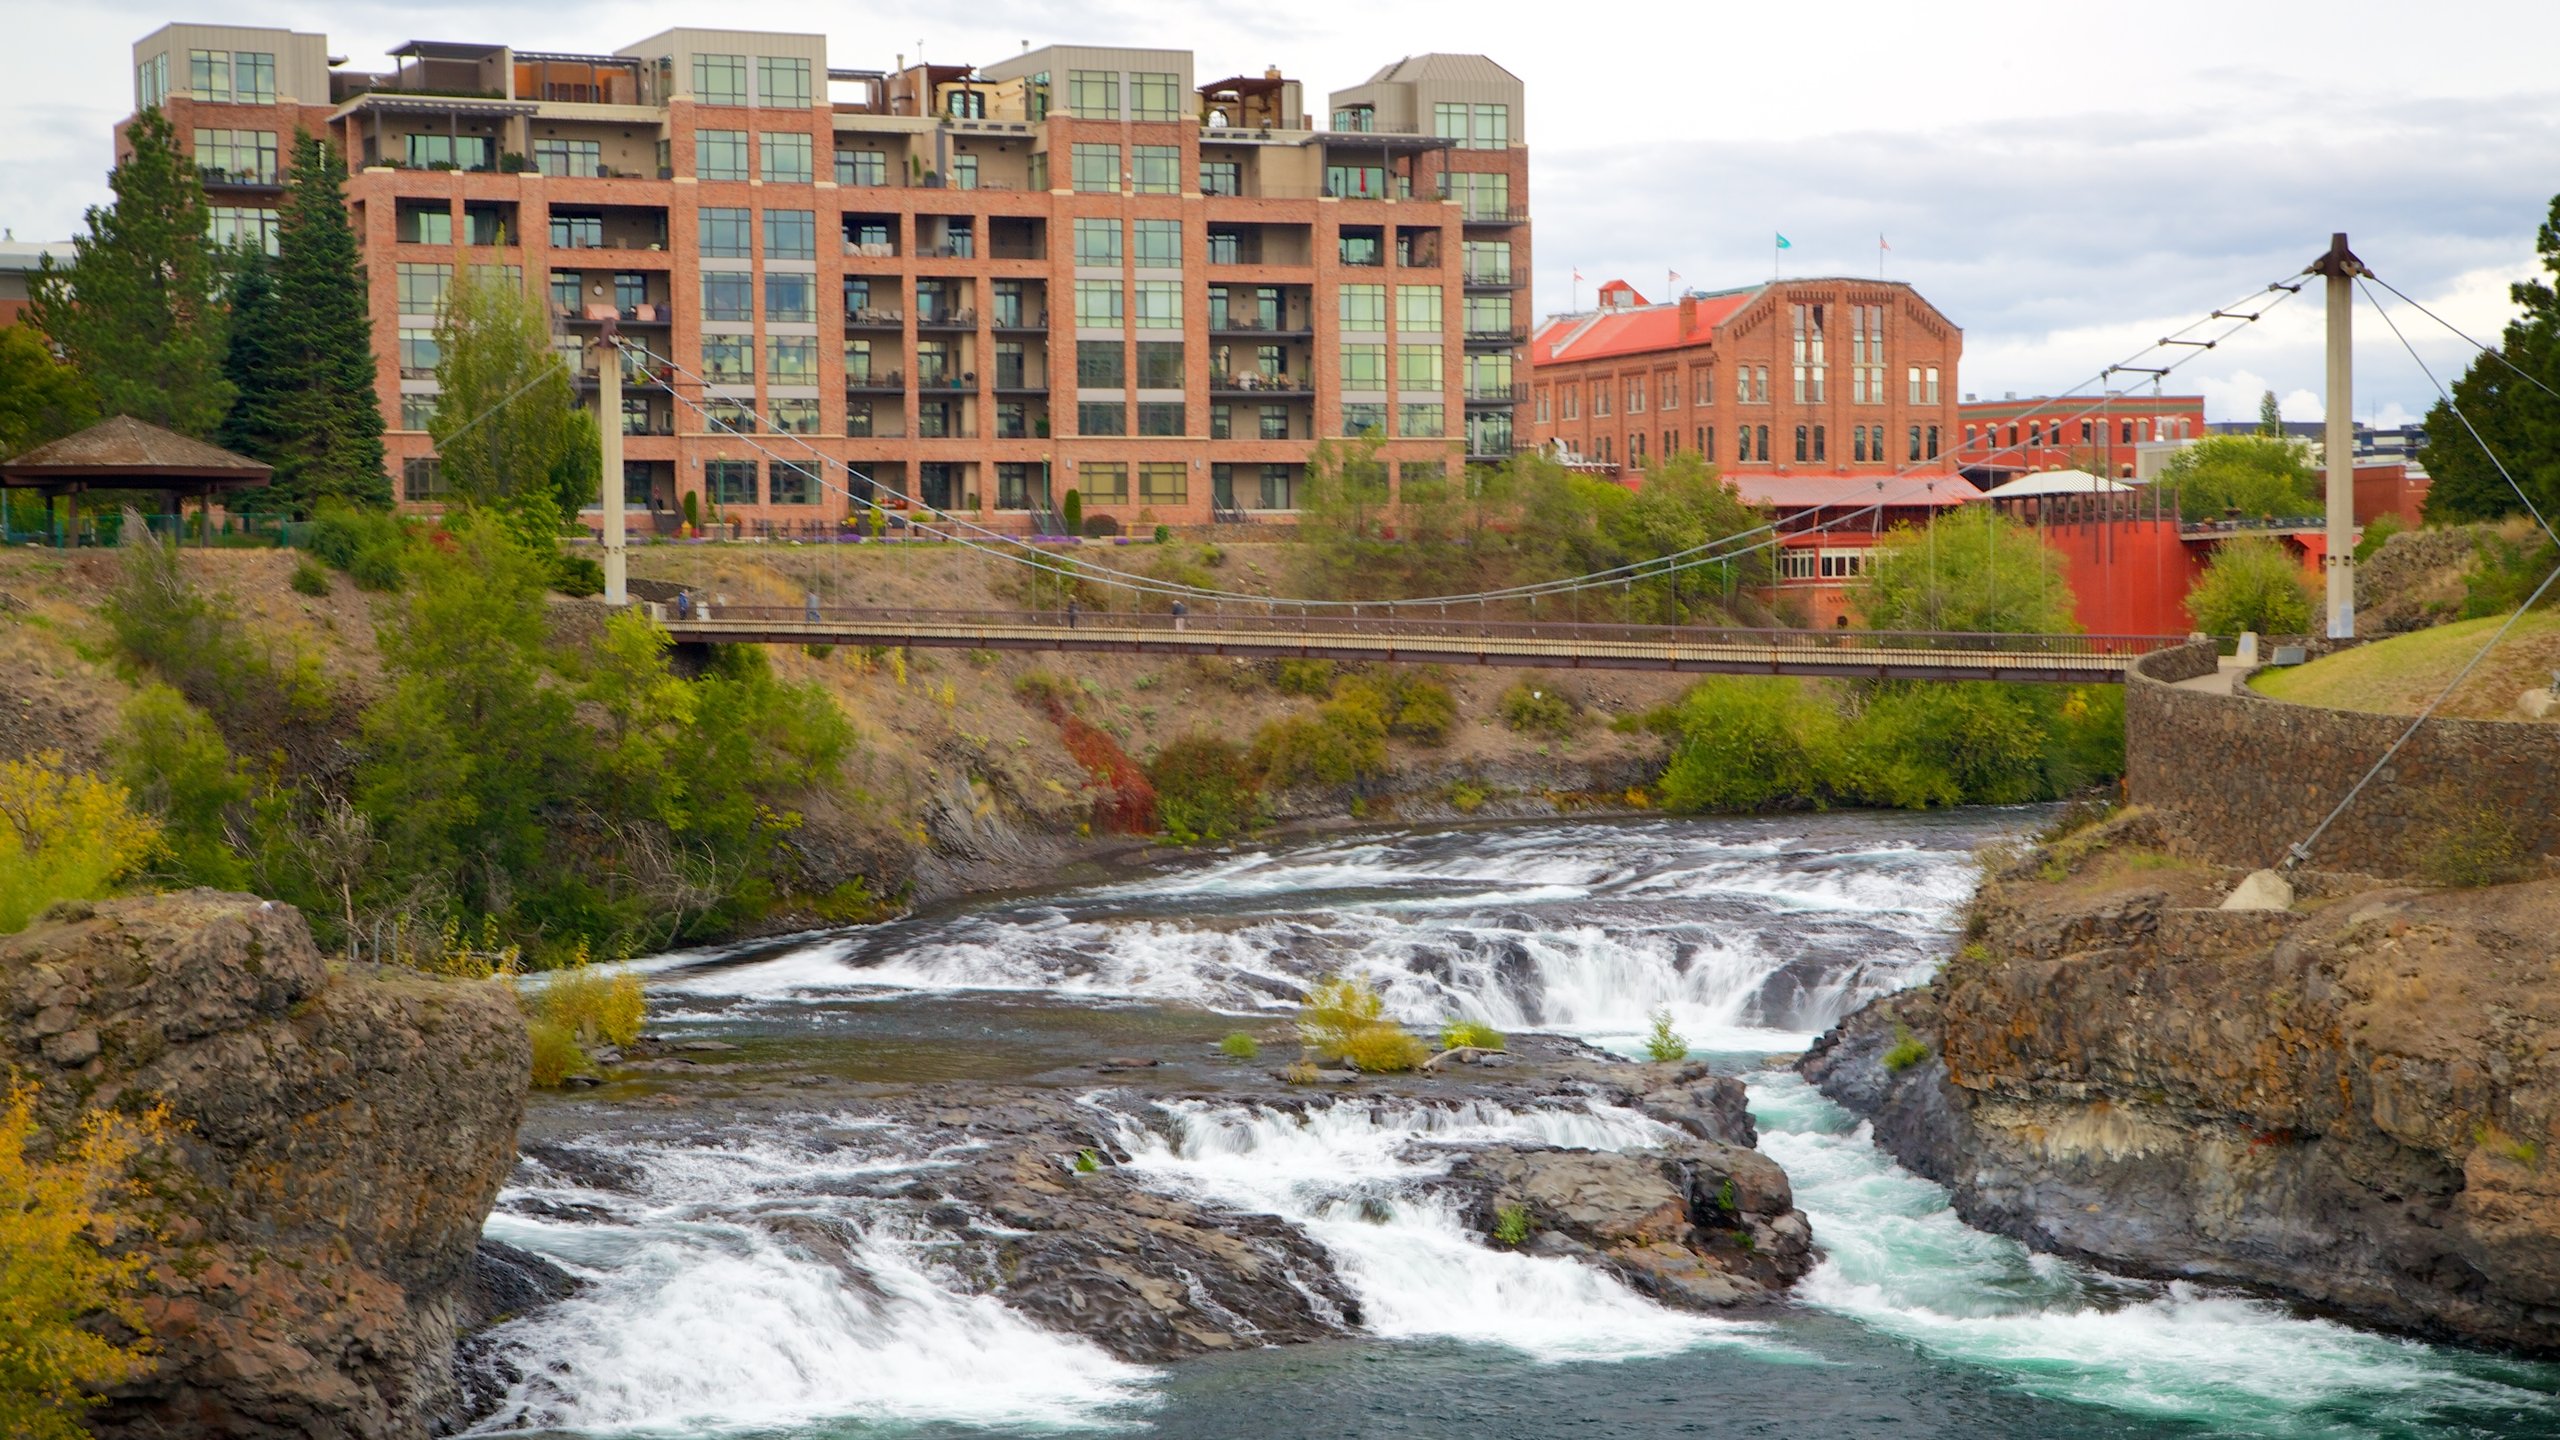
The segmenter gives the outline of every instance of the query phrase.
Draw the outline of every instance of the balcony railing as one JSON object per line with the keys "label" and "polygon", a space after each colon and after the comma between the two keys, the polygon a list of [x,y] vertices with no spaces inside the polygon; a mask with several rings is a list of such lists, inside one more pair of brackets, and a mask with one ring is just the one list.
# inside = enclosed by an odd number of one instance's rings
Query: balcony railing
{"label": "balcony railing", "polygon": [[900,309],[888,307],[856,307],[847,309],[845,318],[847,326],[857,328],[902,328],[904,315]]}
{"label": "balcony railing", "polygon": [[999,311],[992,323],[994,329],[1000,331],[1045,331],[1048,327],[1048,320],[1045,312],[1027,318],[1019,313],[1008,316],[1005,312]]}
{"label": "balcony railing", "polygon": [[1509,267],[1469,266],[1465,271],[1463,284],[1472,288],[1511,289],[1518,285],[1514,272]]}
{"label": "balcony railing", "polygon": [[977,312],[970,306],[918,315],[917,324],[920,329],[975,329],[977,321]]}
{"label": "balcony railing", "polygon": [[1464,342],[1469,345],[1480,346],[1509,346],[1525,344],[1528,338],[1527,327],[1514,325],[1506,328],[1468,329],[1464,335]]}
{"label": "balcony railing", "polygon": [[977,380],[973,371],[957,375],[947,374],[920,374],[917,381],[919,389],[924,391],[971,392],[977,388]]}
{"label": "balcony railing", "polygon": [[200,166],[199,171],[202,184],[208,187],[260,188],[271,189],[281,188],[283,183],[278,172],[271,170],[245,170],[214,166]]}
{"label": "balcony railing", "polygon": [[905,389],[903,372],[895,370],[877,371],[861,374],[847,374],[845,387],[848,391],[902,393]]}
{"label": "balcony railing", "polygon": [[1465,402],[1471,405],[1513,405],[1527,401],[1529,387],[1524,381],[1507,385],[1468,385],[1465,390]]}
{"label": "balcony railing", "polygon": [[1210,378],[1210,388],[1213,392],[1267,394],[1278,396],[1304,395],[1312,393],[1312,381],[1304,377],[1268,375],[1258,371],[1229,372],[1213,369]]}
{"label": "balcony railing", "polygon": [[845,239],[842,243],[842,254],[850,257],[894,258],[898,253],[895,241],[871,242],[858,242]]}
{"label": "balcony railing", "polygon": [[1463,223],[1471,225],[1503,225],[1527,223],[1530,217],[1525,207],[1504,208],[1489,206],[1470,205],[1465,207],[1462,217]]}
{"label": "balcony railing", "polygon": [[1212,334],[1242,334],[1262,336],[1300,336],[1313,334],[1311,328],[1305,322],[1293,325],[1284,319],[1274,321],[1256,317],[1230,315],[1219,317],[1213,313],[1208,328]]}

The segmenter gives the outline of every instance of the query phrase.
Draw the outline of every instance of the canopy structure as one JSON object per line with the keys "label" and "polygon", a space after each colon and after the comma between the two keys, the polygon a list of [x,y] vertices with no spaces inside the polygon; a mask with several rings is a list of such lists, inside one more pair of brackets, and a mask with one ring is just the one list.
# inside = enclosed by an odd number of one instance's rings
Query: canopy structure
{"label": "canopy structure", "polygon": [[1981,499],[2001,501],[2062,496],[2077,496],[2132,493],[2137,487],[2079,470],[2053,470],[2025,474],[1982,492]]}
{"label": "canopy structure", "polygon": [[215,494],[268,486],[272,468],[216,446],[125,416],[116,416],[75,434],[42,445],[0,465],[0,487],[34,489],[50,504],[58,496],[78,497],[91,490],[146,490],[168,495],[172,512],[191,494],[199,498],[205,521],[201,534],[209,538],[212,529],[210,511]]}

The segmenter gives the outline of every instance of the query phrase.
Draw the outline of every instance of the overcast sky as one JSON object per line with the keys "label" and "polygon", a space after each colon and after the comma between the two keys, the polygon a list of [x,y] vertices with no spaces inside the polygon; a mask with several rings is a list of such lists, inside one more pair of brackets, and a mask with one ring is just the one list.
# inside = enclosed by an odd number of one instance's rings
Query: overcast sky
{"label": "overcast sky", "polygon": [[[1700,289],[1749,284],[1771,274],[1773,235],[1787,234],[1786,274],[1875,274],[1882,235],[1888,275],[1911,282],[1967,331],[1961,388],[1985,396],[2059,391],[2208,310],[2301,268],[2342,228],[2371,268],[2474,334],[2489,338],[2508,316],[2507,283],[2535,272],[2532,235],[2560,184],[2560,106],[2550,0],[2156,0],[2118,6],[2056,0],[1512,4],[1439,1],[899,0],[857,4],[764,0],[748,24],[828,33],[834,64],[885,68],[896,54],[981,63],[1053,41],[1190,47],[1202,80],[1276,65],[1305,84],[1310,109],[1405,53],[1481,50],[1523,77],[1528,113],[1513,123],[1531,145],[1536,310],[1553,313],[1615,276],[1658,298],[1671,271]],[[321,30],[357,68],[382,68],[385,48],[411,38],[487,41],[529,49],[607,50],[668,26],[740,18],[738,7],[681,0],[552,0],[546,4],[209,0],[0,0],[0,130],[0,221],[21,240],[67,236],[105,192],[109,127],[131,108],[130,43],[170,19]],[[2253,418],[2261,390],[2275,389],[2290,419],[2322,414],[2317,293],[2182,368],[2170,388],[2206,395],[2213,418]],[[2423,414],[2435,391],[2369,309],[2359,310],[2357,416],[2386,423]],[[2441,376],[2460,370],[2470,348],[2414,314],[2405,326]]]}

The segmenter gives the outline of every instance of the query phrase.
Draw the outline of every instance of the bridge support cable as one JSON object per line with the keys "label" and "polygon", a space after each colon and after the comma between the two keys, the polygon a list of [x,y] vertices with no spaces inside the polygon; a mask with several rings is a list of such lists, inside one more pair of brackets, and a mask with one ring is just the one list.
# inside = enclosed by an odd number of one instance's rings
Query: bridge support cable
{"label": "bridge support cable", "polygon": [[2560,399],[2560,391],[2507,358],[2500,347],[2487,344],[2471,336],[2434,311],[2380,277],[2368,274],[2365,278],[2393,294],[2397,298],[2480,351],[2487,354],[2527,383],[2556,399]]}
{"label": "bridge support cable", "polygon": [[[2504,463],[2491,448],[2445,384],[2438,378],[2381,303],[2368,286],[2364,293],[2367,300],[2407,351],[2413,361],[2436,389],[2448,408],[2462,424],[2467,432],[2515,493],[2527,512],[2548,537],[2560,542],[2560,531],[2556,531]],[[2514,371],[2530,380],[2534,378],[2519,369]],[[2498,352],[2483,348],[2485,352],[2495,356]],[[2510,369],[2515,369],[2511,362],[2507,362],[2500,356],[2502,363],[2508,363]],[[2392,288],[2377,279],[2375,283],[2383,283],[2385,288]],[[2555,398],[2560,398],[2560,392],[2555,392]],[[2400,295],[2394,288],[2391,293]],[[2540,385],[2541,381],[2535,380],[2535,384]],[[2461,336],[2468,341],[2469,336]],[[2550,387],[2544,386],[2548,392]]]}

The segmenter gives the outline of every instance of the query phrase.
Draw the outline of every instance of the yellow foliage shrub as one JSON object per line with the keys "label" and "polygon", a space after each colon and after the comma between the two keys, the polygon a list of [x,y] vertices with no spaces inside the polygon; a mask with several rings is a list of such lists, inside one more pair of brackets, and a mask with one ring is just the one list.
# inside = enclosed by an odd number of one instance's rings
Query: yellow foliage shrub
{"label": "yellow foliage shrub", "polygon": [[1357,977],[1339,977],[1322,981],[1311,988],[1299,1014],[1298,1027],[1304,1040],[1325,1058],[1344,1061],[1361,1070],[1376,1073],[1400,1072],[1414,1069],[1431,1056],[1427,1044],[1383,1018],[1383,1000],[1366,981]]}
{"label": "yellow foliage shrub", "polygon": [[[140,1252],[111,1256],[101,1251],[119,1228],[117,1210],[133,1196],[130,1166],[139,1153],[160,1143],[170,1125],[164,1109],[131,1118],[92,1111],[77,1134],[45,1160],[31,1159],[27,1151],[38,1136],[31,1087],[18,1083],[0,1100],[0,1434],[31,1440],[82,1440],[88,1433],[82,1417],[103,1391],[144,1371],[152,1348],[136,1296],[146,1265]],[[133,1338],[119,1341],[90,1327],[102,1315]]]}
{"label": "yellow foliage shrub", "polygon": [[532,1056],[531,1082],[535,1088],[558,1088],[574,1075],[593,1073],[593,1063],[578,1043],[575,1033],[566,1027],[548,1020],[535,1019],[528,1022]]}
{"label": "yellow foliage shrub", "polygon": [[542,993],[538,1006],[541,1017],[559,1026],[583,1043],[605,1042],[625,1047],[638,1040],[645,1016],[645,995],[639,978],[626,972],[608,976],[581,964],[557,974]]}
{"label": "yellow foliage shrub", "polygon": [[0,934],[21,929],[56,900],[104,898],[118,882],[154,857],[162,847],[158,823],[134,810],[125,787],[69,769],[60,751],[47,751],[30,759],[0,762]]}

